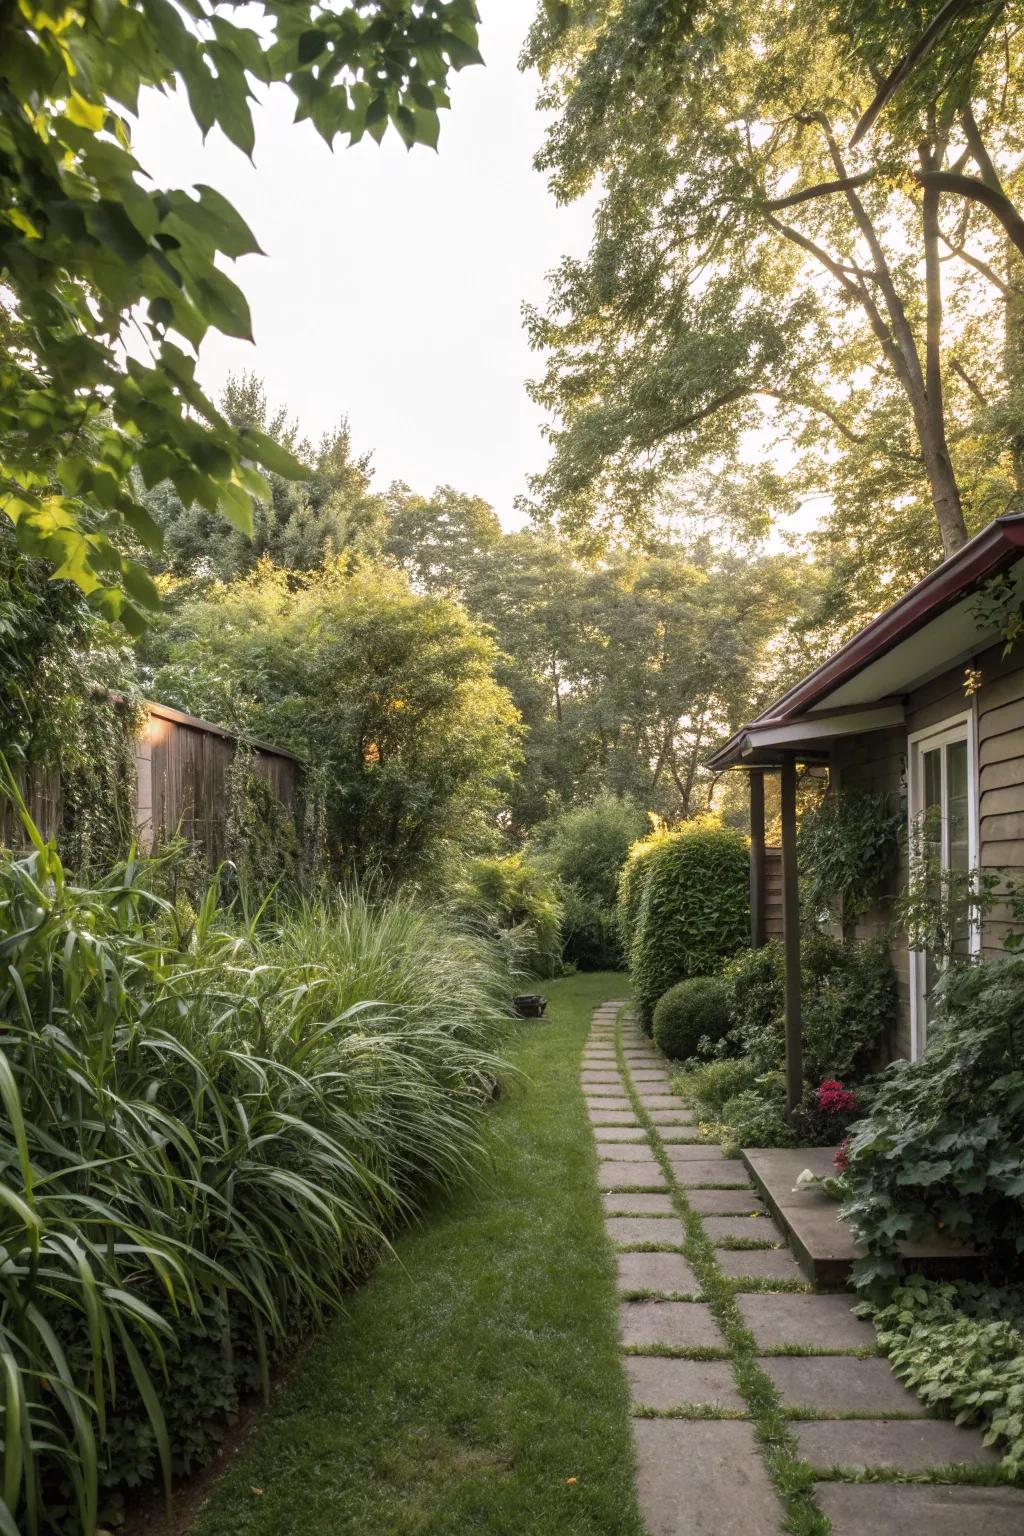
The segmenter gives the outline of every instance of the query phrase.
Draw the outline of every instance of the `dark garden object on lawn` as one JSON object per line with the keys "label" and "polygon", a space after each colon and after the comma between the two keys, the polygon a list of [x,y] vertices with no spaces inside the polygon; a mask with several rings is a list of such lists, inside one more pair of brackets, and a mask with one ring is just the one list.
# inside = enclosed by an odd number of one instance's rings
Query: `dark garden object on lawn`
{"label": "dark garden object on lawn", "polygon": [[547,1006],[547,999],[539,995],[531,994],[529,995],[519,995],[513,998],[513,1005],[518,1016],[522,1018],[540,1018],[545,1015]]}

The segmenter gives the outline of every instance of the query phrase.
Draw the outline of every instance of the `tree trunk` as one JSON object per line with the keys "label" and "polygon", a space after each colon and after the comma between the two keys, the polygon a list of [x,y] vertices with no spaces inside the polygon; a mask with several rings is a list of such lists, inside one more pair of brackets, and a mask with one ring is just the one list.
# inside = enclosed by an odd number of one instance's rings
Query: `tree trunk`
{"label": "tree trunk", "polygon": [[[967,541],[967,532],[957,483],[948,448],[945,423],[941,349],[943,308],[940,250],[939,191],[926,185],[922,194],[922,227],[925,261],[926,324],[925,331],[925,386],[919,430],[923,457],[944,553],[948,558]],[[921,145],[920,156],[923,170],[932,170],[937,157],[931,146]]]}

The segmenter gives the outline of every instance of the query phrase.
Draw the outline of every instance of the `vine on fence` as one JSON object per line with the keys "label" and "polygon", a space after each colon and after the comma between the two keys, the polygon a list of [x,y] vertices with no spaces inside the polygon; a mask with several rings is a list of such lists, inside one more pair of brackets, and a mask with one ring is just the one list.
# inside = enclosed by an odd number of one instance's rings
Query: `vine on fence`
{"label": "vine on fence", "polygon": [[259,770],[255,754],[247,743],[240,740],[227,774],[227,813],[225,827],[225,856],[229,865],[226,889],[260,899],[279,886],[291,890],[298,884],[300,869],[297,831],[293,809],[280,799],[271,783]]}

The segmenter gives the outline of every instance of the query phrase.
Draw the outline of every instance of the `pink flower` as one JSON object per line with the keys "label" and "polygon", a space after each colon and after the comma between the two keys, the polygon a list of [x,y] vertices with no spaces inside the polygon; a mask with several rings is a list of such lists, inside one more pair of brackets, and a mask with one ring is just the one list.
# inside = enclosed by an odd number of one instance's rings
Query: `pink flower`
{"label": "pink flower", "polygon": [[855,1095],[844,1087],[839,1080],[829,1079],[822,1082],[817,1091],[817,1107],[821,1113],[838,1115],[854,1113],[857,1109],[857,1100]]}
{"label": "pink flower", "polygon": [[837,1149],[834,1159],[834,1166],[839,1174],[845,1173],[849,1165],[849,1138],[847,1137],[842,1141]]}

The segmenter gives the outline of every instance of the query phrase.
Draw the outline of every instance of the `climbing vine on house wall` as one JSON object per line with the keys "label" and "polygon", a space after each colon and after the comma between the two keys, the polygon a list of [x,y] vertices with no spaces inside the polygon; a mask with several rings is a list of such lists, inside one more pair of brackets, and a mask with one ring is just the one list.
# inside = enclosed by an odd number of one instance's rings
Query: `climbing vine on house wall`
{"label": "climbing vine on house wall", "polygon": [[801,818],[799,834],[799,861],[807,905],[815,914],[835,916],[845,929],[879,902],[897,865],[906,812],[899,797],[890,793],[840,790],[827,795]]}

